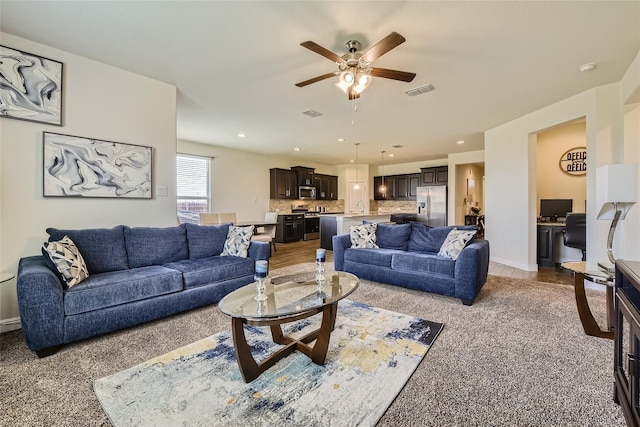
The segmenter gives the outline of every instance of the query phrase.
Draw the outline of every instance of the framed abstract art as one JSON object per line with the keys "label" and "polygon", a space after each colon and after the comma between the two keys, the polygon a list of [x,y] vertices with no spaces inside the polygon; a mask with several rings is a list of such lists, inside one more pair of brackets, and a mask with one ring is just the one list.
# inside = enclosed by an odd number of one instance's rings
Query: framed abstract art
{"label": "framed abstract art", "polygon": [[45,197],[85,197],[108,198],[137,198],[150,199],[152,195],[152,148],[148,147],[47,132],[43,132],[43,145],[44,175],[43,192]]}
{"label": "framed abstract art", "polygon": [[62,126],[62,97],[63,63],[4,46],[0,45],[0,117],[11,118]]}

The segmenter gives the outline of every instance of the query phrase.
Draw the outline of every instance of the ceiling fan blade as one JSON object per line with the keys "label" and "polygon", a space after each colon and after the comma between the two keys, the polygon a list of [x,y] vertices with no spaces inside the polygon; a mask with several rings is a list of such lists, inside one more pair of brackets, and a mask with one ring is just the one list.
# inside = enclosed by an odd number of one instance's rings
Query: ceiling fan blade
{"label": "ceiling fan blade", "polygon": [[303,87],[307,85],[333,77],[339,74],[339,72],[331,72],[333,73],[329,73],[321,75],[305,81],[294,84],[298,87]]}
{"label": "ceiling fan blade", "polygon": [[361,59],[366,62],[370,63],[389,51],[394,48],[406,41],[406,40],[403,36],[396,32],[392,32],[387,36],[365,51],[362,55]]}
{"label": "ceiling fan blade", "polygon": [[415,78],[416,74],[414,73],[407,72],[395,70],[376,67],[372,67],[370,72],[371,76],[391,79],[398,80],[406,82],[411,82]]}
{"label": "ceiling fan blade", "polygon": [[300,44],[300,45],[331,60],[332,61],[338,63],[343,63],[344,59],[338,55],[334,53],[312,41],[306,41]]}

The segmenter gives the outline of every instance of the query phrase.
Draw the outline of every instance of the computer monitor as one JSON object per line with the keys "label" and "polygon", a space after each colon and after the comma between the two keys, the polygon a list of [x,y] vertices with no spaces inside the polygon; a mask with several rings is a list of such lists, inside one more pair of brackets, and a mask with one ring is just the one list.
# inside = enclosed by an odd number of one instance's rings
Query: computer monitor
{"label": "computer monitor", "polygon": [[540,216],[543,217],[556,218],[560,217],[565,218],[567,213],[572,212],[573,199],[540,199]]}

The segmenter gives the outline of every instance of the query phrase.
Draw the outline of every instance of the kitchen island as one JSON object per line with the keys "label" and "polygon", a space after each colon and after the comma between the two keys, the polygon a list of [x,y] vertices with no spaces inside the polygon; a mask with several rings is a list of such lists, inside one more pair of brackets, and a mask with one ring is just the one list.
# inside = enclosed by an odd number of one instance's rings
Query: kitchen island
{"label": "kitchen island", "polygon": [[333,235],[348,234],[350,225],[359,225],[366,221],[372,223],[390,223],[390,214],[372,215],[346,214],[342,215],[322,215],[320,218],[320,247],[329,250],[333,250],[332,241]]}

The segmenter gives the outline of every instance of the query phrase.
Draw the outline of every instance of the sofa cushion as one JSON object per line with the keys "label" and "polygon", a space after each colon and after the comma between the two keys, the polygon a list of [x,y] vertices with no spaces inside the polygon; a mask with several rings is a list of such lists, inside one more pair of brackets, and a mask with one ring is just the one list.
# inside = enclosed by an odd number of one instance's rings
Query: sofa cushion
{"label": "sofa cushion", "polygon": [[376,244],[381,248],[401,250],[407,251],[408,247],[409,239],[411,232],[411,223],[397,225],[381,223],[377,225],[376,232]]}
{"label": "sofa cushion", "polygon": [[432,227],[423,223],[414,222],[410,224],[412,228],[408,246],[408,251],[412,252],[427,253],[438,253],[450,231],[455,228],[459,230],[477,230],[477,226],[446,226]]}
{"label": "sofa cushion", "polygon": [[222,253],[230,224],[216,225],[201,225],[186,223],[186,229],[189,254],[189,259],[194,259],[205,258],[218,255]]}
{"label": "sofa cushion", "polygon": [[[455,263],[452,259],[433,254],[405,252],[403,253],[397,253],[392,256],[391,268],[395,270],[404,270],[422,273],[446,275],[450,277],[454,277]],[[425,276],[425,280],[428,280],[428,276]]]}
{"label": "sofa cushion", "polygon": [[475,236],[476,232],[475,230],[459,230],[455,228],[449,232],[449,233],[438,253],[438,255],[450,258],[455,261],[468,242]]}
{"label": "sofa cushion", "polygon": [[154,265],[162,265],[171,262],[188,259],[188,247],[185,227],[183,223],[181,226],[160,228],[148,227],[124,227],[125,242],[130,268],[135,268]]}
{"label": "sofa cushion", "polygon": [[397,253],[399,251],[387,249],[365,248],[347,248],[344,253],[344,260],[358,263],[390,268],[393,254]]}
{"label": "sofa cushion", "polygon": [[66,234],[73,241],[83,257],[90,275],[111,271],[124,270],[129,268],[123,232],[124,227],[120,225],[110,229],[87,229],[71,230],[51,228],[47,228],[46,231],[49,235],[49,241],[57,241],[62,239]]}
{"label": "sofa cushion", "polygon": [[184,285],[186,289],[193,288],[221,281],[234,279],[240,277],[254,274],[254,261],[250,258],[246,258],[230,256],[215,256],[210,258],[193,259],[166,264],[165,267],[177,270],[183,273]]}
{"label": "sofa cushion", "polygon": [[43,246],[43,250],[49,259],[53,264],[62,277],[64,282],[70,288],[80,283],[88,277],[88,271],[83,257],[74,243],[68,236],[64,236],[60,241],[45,242]]}
{"label": "sofa cushion", "polygon": [[73,315],[105,308],[179,291],[183,288],[182,281],[182,274],[178,271],[169,269],[162,266],[149,266],[151,267],[136,268],[123,271],[108,272],[90,276],[81,283],[66,291],[64,297],[64,305],[65,315]]}
{"label": "sofa cushion", "polygon": [[246,258],[248,255],[248,249],[250,244],[254,229],[253,225],[243,227],[231,226],[229,227],[226,239],[224,243],[223,250],[220,256],[234,256]]}
{"label": "sofa cushion", "polygon": [[349,226],[350,231],[351,247],[354,248],[378,248],[378,245],[376,243],[376,234],[377,224],[373,223],[368,223],[366,224]]}

